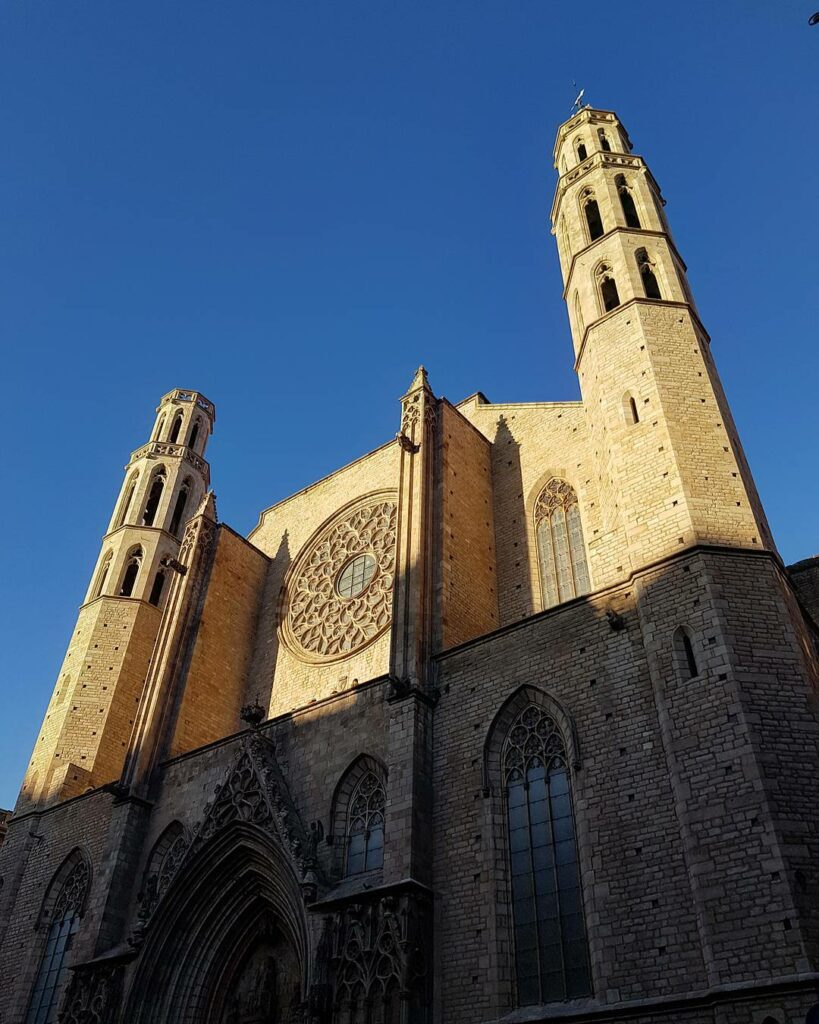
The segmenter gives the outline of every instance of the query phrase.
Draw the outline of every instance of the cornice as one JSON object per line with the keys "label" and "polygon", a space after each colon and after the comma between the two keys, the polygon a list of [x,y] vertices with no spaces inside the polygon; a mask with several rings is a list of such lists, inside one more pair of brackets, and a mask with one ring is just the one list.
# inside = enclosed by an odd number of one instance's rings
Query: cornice
{"label": "cornice", "polygon": [[649,299],[644,297],[634,297],[621,304],[590,323],[585,329],[577,354],[573,370],[578,374],[581,359],[585,349],[589,333],[603,322],[613,319],[617,314],[626,309],[639,305],[660,306],[684,309],[688,311],[706,344],[710,344],[710,336],[704,327],[696,311],[690,303],[676,300]]}
{"label": "cornice", "polygon": [[663,206],[667,205],[659,185],[642,157],[637,155],[609,152],[600,150],[591,155],[580,165],[569,170],[559,177],[550,215],[552,233],[554,234],[560,204],[569,187],[573,186],[595,170],[616,170],[623,167],[627,167],[645,174]]}
{"label": "cornice", "polygon": [[633,570],[617,582],[500,627],[494,630],[432,655],[430,661],[437,663],[503,636],[520,631],[541,620],[559,616],[567,611],[589,603],[592,599],[605,600],[606,595],[614,595],[631,585],[641,577],[655,571],[659,567],[683,561],[701,554],[747,557],[771,561],[793,592],[793,586],[788,577],[781,559],[774,550],[699,543],[663,557]]}
{"label": "cornice", "polygon": [[209,463],[186,445],[160,441],[152,440],[131,453],[129,461],[124,468],[128,471],[135,462],[142,458],[154,459],[163,458],[179,458],[191,464],[193,468],[201,473],[207,482],[210,478],[210,470]]}
{"label": "cornice", "polygon": [[576,262],[591,250],[607,240],[620,233],[665,239],[674,258],[679,264],[683,272],[687,274],[687,266],[683,260],[671,236],[667,233],[660,230],[643,228],[632,228],[621,225],[616,225],[589,243],[572,255],[562,293],[562,297],[565,301],[568,295]]}

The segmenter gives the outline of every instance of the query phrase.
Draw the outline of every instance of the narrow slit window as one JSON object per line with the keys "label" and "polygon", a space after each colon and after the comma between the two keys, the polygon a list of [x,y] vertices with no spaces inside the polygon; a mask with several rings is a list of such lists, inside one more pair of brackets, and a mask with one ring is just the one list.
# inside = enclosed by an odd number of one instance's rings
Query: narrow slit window
{"label": "narrow slit window", "polygon": [[680,627],[675,634],[675,644],[681,669],[685,679],[692,679],[699,675],[699,671],[691,637],[688,632],[684,627]]}

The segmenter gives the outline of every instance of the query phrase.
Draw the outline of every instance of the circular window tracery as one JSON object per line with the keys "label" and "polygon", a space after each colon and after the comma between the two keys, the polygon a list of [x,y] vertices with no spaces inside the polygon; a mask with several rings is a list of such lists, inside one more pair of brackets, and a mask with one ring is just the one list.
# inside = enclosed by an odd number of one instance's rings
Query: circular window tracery
{"label": "circular window tracery", "polygon": [[397,507],[393,500],[380,500],[343,512],[320,533],[295,562],[288,580],[281,619],[282,638],[293,653],[305,661],[320,661],[346,657],[371,643],[386,630],[391,620],[394,573]]}

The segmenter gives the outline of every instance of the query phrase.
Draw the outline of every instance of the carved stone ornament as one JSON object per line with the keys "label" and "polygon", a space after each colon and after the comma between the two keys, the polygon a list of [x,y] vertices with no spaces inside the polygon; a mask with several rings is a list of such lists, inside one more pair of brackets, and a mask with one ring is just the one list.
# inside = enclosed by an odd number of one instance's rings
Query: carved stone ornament
{"label": "carved stone ornament", "polygon": [[386,630],[391,621],[396,550],[396,530],[397,508],[395,501],[385,496],[343,511],[312,540],[293,565],[286,581],[280,618],[282,639],[291,652],[304,661],[315,662],[344,658],[372,643]]}
{"label": "carved stone ornament", "polygon": [[430,936],[429,900],[424,894],[406,891],[348,905],[334,915],[332,959],[334,966],[333,1003],[334,1019],[348,1019],[343,1015],[365,1006],[378,1006],[392,999],[412,1002],[419,1012],[416,1019],[423,1020],[428,993]]}
{"label": "carved stone ornament", "polygon": [[59,1024],[114,1024],[117,1018],[122,985],[123,969],[120,963],[75,968],[58,1018]]}
{"label": "carved stone ornament", "polygon": [[534,512],[535,524],[539,524],[542,520],[549,519],[554,512],[559,509],[567,510],[570,506],[577,504],[577,497],[573,488],[564,480],[553,477],[546,484],[537,499]]}
{"label": "carved stone ornament", "polygon": [[64,882],[51,914],[51,920],[59,921],[73,913],[82,913],[89,881],[89,870],[85,860],[80,860],[73,868]]}

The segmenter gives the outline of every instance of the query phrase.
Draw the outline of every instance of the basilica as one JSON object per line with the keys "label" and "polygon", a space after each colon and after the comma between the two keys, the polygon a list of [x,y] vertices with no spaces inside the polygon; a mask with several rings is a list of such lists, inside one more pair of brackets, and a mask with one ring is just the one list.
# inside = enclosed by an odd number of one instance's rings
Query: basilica
{"label": "basilica", "polygon": [[196,390],[173,389],[160,399],[150,436],[131,454],[0,853],[0,1024],[521,1024],[535,1021],[642,1024],[791,1024],[819,1020],[819,558],[786,567],[777,552],[668,223],[660,187],[614,112],[583,107],[557,130],[552,214],[581,400],[495,404],[480,391],[455,404],[438,395],[424,367],[408,372],[393,435],[379,448],[262,512],[248,537],[220,521],[205,450],[216,423],[215,405]]}

